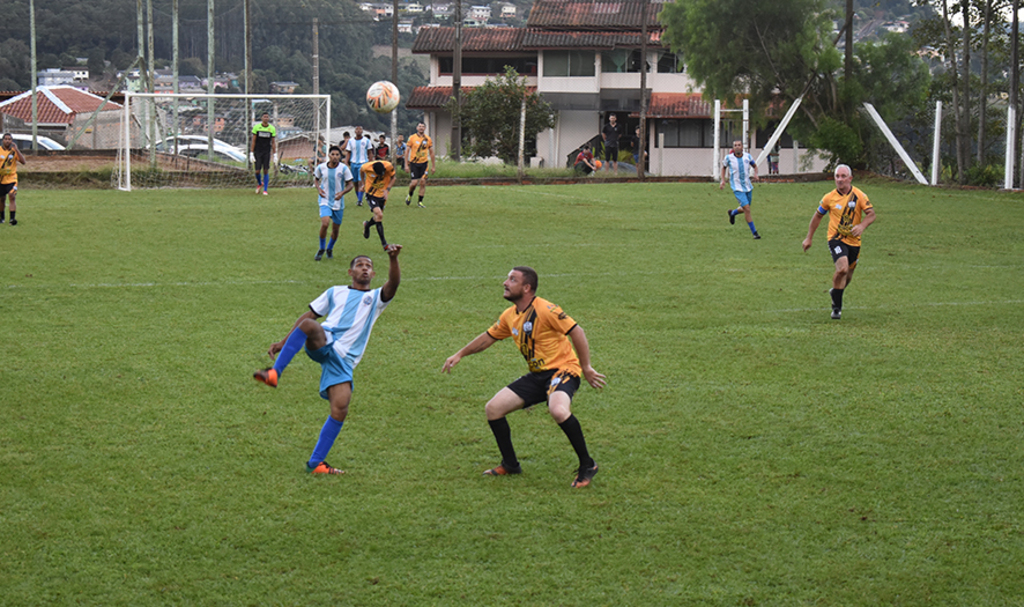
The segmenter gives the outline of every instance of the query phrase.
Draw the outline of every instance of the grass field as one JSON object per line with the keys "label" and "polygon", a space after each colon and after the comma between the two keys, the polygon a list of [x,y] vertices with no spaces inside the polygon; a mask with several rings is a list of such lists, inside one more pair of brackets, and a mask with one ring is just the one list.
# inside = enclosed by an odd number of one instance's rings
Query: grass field
{"label": "grass field", "polygon": [[[756,186],[753,211],[762,241],[725,219],[733,198],[710,184],[613,184],[568,186],[431,188],[422,210],[393,201],[385,216],[388,239],[402,244],[402,287],[376,327],[360,368],[350,414],[328,461],[349,471],[343,477],[311,478],[302,472],[328,408],[315,392],[320,369],[300,353],[275,391],[252,381],[250,372],[267,364],[266,350],[327,286],[346,283],[347,260],[359,253],[375,254],[382,284],[386,258],[358,232],[369,213],[350,200],[336,260],[315,263],[317,214],[310,190],[133,192],[23,190],[17,226],[0,225],[0,413],[0,604],[13,605],[1024,605],[1024,415],[1024,195],[943,190],[861,181],[877,210],[840,322],[828,319],[831,266],[822,229],[808,254],[799,249],[814,207],[831,183]],[[439,373],[445,358],[487,328],[505,306],[500,285],[511,266],[526,264],[540,271],[540,295],[562,305],[587,331],[595,368],[609,377],[605,391],[582,388],[573,405],[601,471],[590,488],[570,489],[576,456],[544,409],[509,416],[525,474],[508,479],[480,476],[500,458],[482,412],[487,398],[526,370],[520,354],[507,342],[463,360],[450,376]]]}

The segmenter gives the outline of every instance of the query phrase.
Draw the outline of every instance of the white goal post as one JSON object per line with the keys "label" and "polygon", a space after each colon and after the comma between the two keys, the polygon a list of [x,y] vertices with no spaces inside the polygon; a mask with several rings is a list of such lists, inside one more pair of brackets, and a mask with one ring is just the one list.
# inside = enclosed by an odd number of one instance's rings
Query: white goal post
{"label": "white goal post", "polygon": [[117,162],[112,177],[113,185],[121,190],[160,187],[250,187],[256,182],[250,146],[252,128],[266,112],[276,130],[277,153],[270,171],[271,184],[275,187],[312,184],[312,167],[324,160],[329,139],[331,112],[330,95],[297,95],[154,93],[127,92],[120,123]]}

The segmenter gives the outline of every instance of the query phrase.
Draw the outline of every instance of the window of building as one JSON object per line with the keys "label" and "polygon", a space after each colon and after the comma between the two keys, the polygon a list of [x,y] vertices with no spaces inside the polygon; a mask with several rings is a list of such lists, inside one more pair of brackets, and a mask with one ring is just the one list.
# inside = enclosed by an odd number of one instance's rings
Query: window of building
{"label": "window of building", "polygon": [[601,52],[602,73],[639,73],[640,69],[640,51],[637,49],[632,50],[624,49],[619,50],[605,51]]}
{"label": "window of building", "polygon": [[[522,75],[536,75],[536,61],[532,58],[518,57],[495,58],[481,57],[462,57],[462,74],[504,74],[506,65],[510,66]],[[454,61],[453,57],[439,57],[439,70],[441,75],[451,75],[453,71]]]}
{"label": "window of building", "polygon": [[[665,148],[711,148],[714,138],[712,119],[665,119],[657,122],[658,131],[665,135]],[[723,121],[719,144],[719,148],[730,148],[734,139],[740,139],[741,128],[735,128],[727,121]]]}
{"label": "window of building", "polygon": [[682,71],[683,67],[682,58],[682,54],[678,54],[665,51],[660,52],[658,57],[657,72],[660,73],[676,73]]}
{"label": "window of building", "polygon": [[593,51],[544,51],[544,77],[593,77],[595,73],[595,59]]}

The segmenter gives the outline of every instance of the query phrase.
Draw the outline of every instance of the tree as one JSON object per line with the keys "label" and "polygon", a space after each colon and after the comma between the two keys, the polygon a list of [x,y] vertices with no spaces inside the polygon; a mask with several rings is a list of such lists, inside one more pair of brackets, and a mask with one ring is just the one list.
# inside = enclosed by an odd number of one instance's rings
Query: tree
{"label": "tree", "polygon": [[[825,85],[820,92],[825,96],[816,102],[831,110],[838,97],[838,89],[831,80],[832,72],[842,64],[842,59],[832,43],[833,14],[825,10],[823,0],[790,0],[786,2],[751,2],[747,0],[681,0],[665,5],[659,17],[665,28],[664,40],[677,52],[681,52],[689,74],[704,87],[706,96],[714,98],[733,99],[740,95],[748,95],[754,116],[766,116],[768,108],[780,101],[791,102],[802,95],[810,84]],[[817,122],[812,106],[803,110],[804,116],[813,123]]]}
{"label": "tree", "polygon": [[883,147],[872,144],[881,135],[865,115],[862,104],[869,100],[880,109],[887,121],[899,121],[919,111],[929,84],[928,70],[906,42],[891,38],[878,45],[858,44],[844,78],[844,60],[834,45],[837,39],[832,31],[835,13],[826,10],[824,0],[793,0],[783,3],[749,2],[745,0],[682,0],[666,5],[659,17],[666,28],[664,38],[676,52],[682,52],[687,71],[703,86],[706,96],[731,100],[744,96],[750,101],[753,123],[766,124],[770,109],[788,106],[801,97],[800,109],[787,129],[800,139],[827,155],[831,167],[840,162],[863,167],[888,161],[874,154]]}
{"label": "tree", "polygon": [[482,85],[474,88],[463,96],[463,106],[455,109],[453,101],[449,103],[448,110],[459,113],[464,132],[471,139],[464,146],[474,156],[481,158],[495,156],[510,164],[515,163],[518,157],[521,109],[525,99],[526,111],[525,131],[527,140],[535,139],[537,133],[554,126],[554,118],[550,105],[537,93],[528,91],[525,77],[519,75],[511,66],[506,66],[504,74],[495,79],[489,79]]}

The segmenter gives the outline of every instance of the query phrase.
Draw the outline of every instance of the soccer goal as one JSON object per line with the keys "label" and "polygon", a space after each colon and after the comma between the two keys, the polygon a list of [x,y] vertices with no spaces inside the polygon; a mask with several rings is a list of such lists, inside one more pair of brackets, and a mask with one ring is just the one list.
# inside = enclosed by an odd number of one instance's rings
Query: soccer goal
{"label": "soccer goal", "polygon": [[117,162],[112,178],[113,185],[122,190],[164,187],[241,188],[255,185],[254,163],[250,150],[252,128],[265,112],[276,130],[277,153],[270,170],[271,183],[274,187],[311,185],[314,164],[323,160],[330,126],[330,97],[326,95],[278,95],[135,93],[127,92],[120,123]]}

